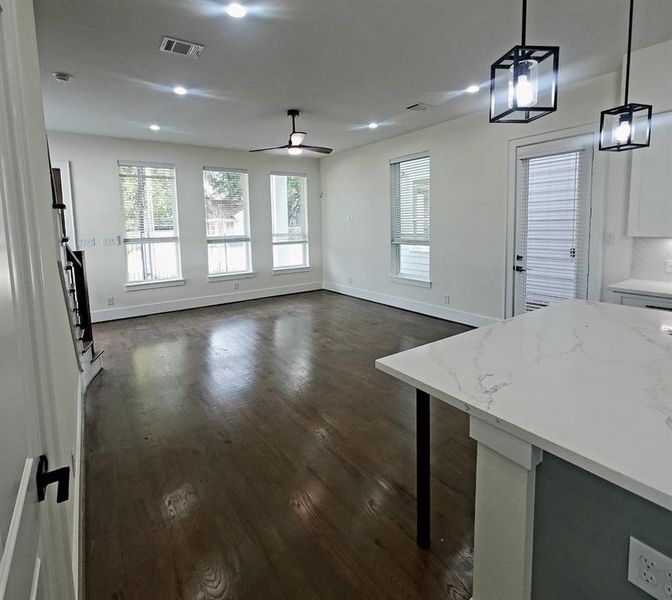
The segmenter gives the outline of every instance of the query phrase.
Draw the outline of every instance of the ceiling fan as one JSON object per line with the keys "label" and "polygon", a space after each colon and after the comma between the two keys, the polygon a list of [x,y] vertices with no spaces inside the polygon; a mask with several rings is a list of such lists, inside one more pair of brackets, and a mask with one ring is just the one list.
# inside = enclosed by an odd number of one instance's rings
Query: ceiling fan
{"label": "ceiling fan", "polygon": [[289,138],[288,144],[280,146],[260,149],[250,150],[250,152],[259,152],[282,149],[286,149],[290,155],[300,155],[304,150],[324,154],[330,154],[333,150],[330,148],[317,146],[305,145],[302,143],[306,135],[306,132],[296,131],[295,121],[299,114],[299,109],[288,109],[287,114],[292,120],[292,131]]}

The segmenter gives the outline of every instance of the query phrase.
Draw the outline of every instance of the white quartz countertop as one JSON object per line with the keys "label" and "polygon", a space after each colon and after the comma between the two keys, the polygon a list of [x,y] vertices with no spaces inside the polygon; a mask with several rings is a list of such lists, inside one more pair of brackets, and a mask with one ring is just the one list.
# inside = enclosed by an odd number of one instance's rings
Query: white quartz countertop
{"label": "white quartz countertop", "polygon": [[608,287],[613,291],[629,293],[633,294],[650,295],[659,297],[672,298],[672,282],[638,279],[629,279],[612,284]]}
{"label": "white quartz countertop", "polygon": [[665,329],[672,328],[672,314],[627,306],[571,300],[553,306],[380,359],[376,363],[377,368],[404,381],[497,427],[672,511],[672,337]]}

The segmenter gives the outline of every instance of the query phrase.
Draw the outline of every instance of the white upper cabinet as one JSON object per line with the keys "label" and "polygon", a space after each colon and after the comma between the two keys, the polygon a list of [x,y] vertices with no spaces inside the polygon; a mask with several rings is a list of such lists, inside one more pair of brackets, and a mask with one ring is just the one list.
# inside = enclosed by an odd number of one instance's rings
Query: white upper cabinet
{"label": "white upper cabinet", "polygon": [[632,152],[632,163],[628,228],[628,235],[640,237],[672,237],[672,112],[654,114],[651,147]]}
{"label": "white upper cabinet", "polygon": [[633,102],[643,102],[653,104],[654,112],[650,148],[631,151],[632,164],[628,226],[628,235],[640,237],[672,237],[672,40],[633,52],[632,72],[630,96]]}

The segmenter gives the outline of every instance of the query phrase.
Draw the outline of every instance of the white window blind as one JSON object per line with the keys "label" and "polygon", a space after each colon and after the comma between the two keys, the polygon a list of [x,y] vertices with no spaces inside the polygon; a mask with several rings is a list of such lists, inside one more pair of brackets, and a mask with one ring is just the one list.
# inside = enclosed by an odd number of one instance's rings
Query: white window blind
{"label": "white window blind", "polygon": [[426,281],[430,280],[430,156],[423,156],[391,161],[391,191],[393,274],[402,277]]}
{"label": "white window blind", "polygon": [[516,242],[517,265],[524,270],[516,271],[516,288],[514,296],[516,304],[516,314],[542,307],[569,298],[587,298],[588,281],[590,213],[591,152],[586,149],[524,159],[519,162],[519,183],[520,193],[517,205]]}
{"label": "white window blind", "polygon": [[298,268],[309,266],[309,243],[307,217],[307,177],[302,175],[293,175],[271,174],[271,181],[273,264],[274,269]]}
{"label": "white window blind", "polygon": [[249,272],[252,270],[251,261],[251,246],[249,216],[249,204],[248,173],[243,171],[212,168],[203,168],[203,179],[209,274],[214,275]]}
{"label": "white window blind", "polygon": [[171,165],[165,165],[118,162],[125,232],[124,237],[127,261],[127,277],[129,283],[174,279],[180,277],[179,243],[176,208],[175,168]]}

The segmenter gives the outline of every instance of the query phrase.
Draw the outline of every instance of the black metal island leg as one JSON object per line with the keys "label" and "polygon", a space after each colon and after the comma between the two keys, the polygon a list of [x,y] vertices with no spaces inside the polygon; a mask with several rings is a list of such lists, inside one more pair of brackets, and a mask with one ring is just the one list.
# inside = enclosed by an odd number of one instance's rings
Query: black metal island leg
{"label": "black metal island leg", "polygon": [[416,393],[416,417],[417,479],[417,543],[420,548],[430,549],[430,398],[429,394],[418,389]]}

